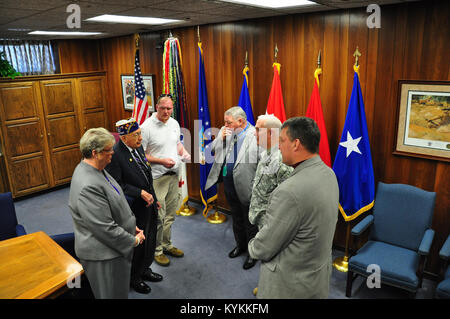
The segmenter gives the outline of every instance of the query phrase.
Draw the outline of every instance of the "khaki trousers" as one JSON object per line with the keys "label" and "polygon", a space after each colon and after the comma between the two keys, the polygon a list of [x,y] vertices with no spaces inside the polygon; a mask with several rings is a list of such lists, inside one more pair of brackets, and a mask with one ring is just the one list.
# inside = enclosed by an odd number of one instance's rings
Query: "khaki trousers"
{"label": "khaki trousers", "polygon": [[161,206],[158,212],[158,220],[156,244],[155,256],[159,256],[163,253],[163,249],[167,250],[172,248],[171,233],[171,227],[174,221],[175,217],[180,201],[180,189],[178,186],[178,175],[164,175],[156,179],[153,180],[153,184],[157,198]]}

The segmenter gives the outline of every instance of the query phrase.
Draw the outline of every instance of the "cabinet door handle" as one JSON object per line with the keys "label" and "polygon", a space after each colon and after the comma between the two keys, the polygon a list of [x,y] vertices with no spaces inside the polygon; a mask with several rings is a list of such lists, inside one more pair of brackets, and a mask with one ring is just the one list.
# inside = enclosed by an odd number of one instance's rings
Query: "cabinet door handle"
{"label": "cabinet door handle", "polygon": [[48,133],[48,136],[51,136],[51,133]]}

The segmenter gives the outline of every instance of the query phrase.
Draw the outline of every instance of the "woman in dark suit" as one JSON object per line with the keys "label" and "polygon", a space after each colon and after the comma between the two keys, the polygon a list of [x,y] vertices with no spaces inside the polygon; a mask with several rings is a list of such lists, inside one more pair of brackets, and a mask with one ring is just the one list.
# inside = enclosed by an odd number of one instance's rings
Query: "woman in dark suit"
{"label": "woman in dark suit", "polygon": [[110,163],[113,152],[114,138],[105,128],[93,128],[85,132],[80,141],[80,148],[83,158],[75,169],[70,186],[69,205],[74,223],[75,243],[75,251],[81,262],[94,294],[95,298],[128,298],[132,254],[133,248],[142,243],[145,238],[141,230],[137,229],[135,218],[118,183],[103,169]]}

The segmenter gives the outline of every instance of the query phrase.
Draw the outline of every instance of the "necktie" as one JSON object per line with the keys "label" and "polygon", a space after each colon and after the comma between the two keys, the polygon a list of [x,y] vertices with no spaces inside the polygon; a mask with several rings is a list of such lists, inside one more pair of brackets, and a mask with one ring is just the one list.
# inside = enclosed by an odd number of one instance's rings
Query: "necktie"
{"label": "necktie", "polygon": [[145,163],[144,163],[136,150],[132,150],[132,153],[139,167],[143,173],[149,183],[150,183],[151,178],[150,177],[150,173],[148,168]]}
{"label": "necktie", "polygon": [[[232,169],[233,168],[237,158],[237,139],[238,139],[237,135],[234,135],[232,144],[233,143],[232,147],[229,147],[228,151],[225,157],[225,161],[222,172],[223,176],[227,176],[228,172],[228,169]],[[233,159],[231,163],[229,158],[231,154],[231,152],[233,152]],[[228,168],[226,167],[229,166]]]}

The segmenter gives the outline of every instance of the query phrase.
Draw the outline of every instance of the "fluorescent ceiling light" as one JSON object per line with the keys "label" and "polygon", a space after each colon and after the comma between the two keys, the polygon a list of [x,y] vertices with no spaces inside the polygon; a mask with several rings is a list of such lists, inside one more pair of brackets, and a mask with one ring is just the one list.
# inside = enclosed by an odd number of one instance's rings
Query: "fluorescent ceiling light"
{"label": "fluorescent ceiling light", "polygon": [[79,32],[61,31],[33,31],[28,33],[28,34],[37,35],[53,35],[72,36],[86,36],[103,34],[100,32]]}
{"label": "fluorescent ceiling light", "polygon": [[31,31],[31,29],[19,28],[10,28],[6,30],[11,31],[16,31],[18,32]]}
{"label": "fluorescent ceiling light", "polygon": [[146,24],[153,25],[162,24],[181,21],[179,20],[148,17],[123,16],[119,15],[102,15],[91,18],[84,20],[87,21],[104,22],[117,23],[140,24]]}
{"label": "fluorescent ceiling light", "polygon": [[316,5],[316,3],[311,1],[303,0],[222,0],[222,1],[242,4],[260,7],[271,8],[279,8],[294,7],[310,5]]}

